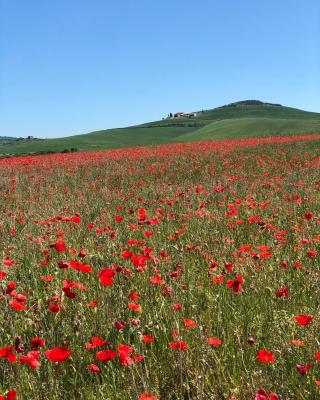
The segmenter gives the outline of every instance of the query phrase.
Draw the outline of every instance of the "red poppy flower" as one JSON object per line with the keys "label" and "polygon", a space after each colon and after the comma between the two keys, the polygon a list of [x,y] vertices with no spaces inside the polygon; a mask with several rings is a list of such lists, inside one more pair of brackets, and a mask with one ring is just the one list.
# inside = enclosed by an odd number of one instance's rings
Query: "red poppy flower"
{"label": "red poppy flower", "polygon": [[19,302],[15,300],[13,300],[9,302],[10,306],[16,310],[21,311],[27,310],[27,307],[22,304]]}
{"label": "red poppy flower", "polygon": [[0,280],[4,280],[7,276],[7,273],[3,271],[0,270]]}
{"label": "red poppy flower", "polygon": [[190,319],[184,319],[184,325],[189,328],[192,328],[197,326],[197,323],[194,321]]}
{"label": "red poppy flower", "polygon": [[92,371],[90,372],[96,373],[100,372],[100,370],[99,366],[98,366],[95,364],[90,364],[88,367],[89,371]]}
{"label": "red poppy flower", "polygon": [[311,250],[307,252],[307,256],[310,258],[315,258],[317,255],[317,251],[313,250]]}
{"label": "red poppy flower", "polygon": [[125,328],[127,324],[125,321],[116,321],[114,324],[115,328],[119,330],[121,330],[125,329]]}
{"label": "red poppy flower", "polygon": [[0,358],[2,358],[7,359],[10,363],[14,363],[18,361],[18,360],[15,354],[14,353],[14,347],[12,346],[5,346],[7,347],[0,348]]}
{"label": "red poppy flower", "polygon": [[158,400],[158,398],[148,393],[143,393],[139,398],[139,400]]}
{"label": "red poppy flower", "polygon": [[112,360],[118,356],[117,352],[113,350],[103,350],[96,353],[96,358],[101,361],[108,361]]}
{"label": "red poppy flower", "polygon": [[243,280],[242,276],[236,276],[238,277],[234,280],[231,280],[227,281],[226,285],[230,288],[235,292],[242,292],[243,290],[242,283],[244,282],[244,278]]}
{"label": "red poppy flower", "polygon": [[154,337],[149,335],[143,335],[142,338],[143,342],[148,343],[152,343],[154,341]]}
{"label": "red poppy flower", "polygon": [[44,347],[45,343],[44,339],[39,337],[35,337],[37,338],[32,338],[30,342],[31,348],[33,350],[38,350],[40,348]]}
{"label": "red poppy flower", "polygon": [[313,218],[313,214],[312,213],[308,213],[304,215],[304,218],[309,221],[310,220]]}
{"label": "red poppy flower", "polygon": [[269,393],[269,397],[267,391],[261,387],[255,396],[255,400],[268,400],[268,397],[269,399],[270,400],[278,400],[278,396],[274,393]]}
{"label": "red poppy flower", "polygon": [[267,391],[265,389],[261,388],[262,389],[259,389],[255,396],[255,400],[267,400],[267,395],[268,397]]}
{"label": "red poppy flower", "polygon": [[16,400],[17,396],[17,394],[15,390],[9,390],[6,395],[6,400]]}
{"label": "red poppy flower", "polygon": [[133,291],[129,294],[128,299],[129,299],[133,301],[139,301],[141,297],[138,293],[139,292]]}
{"label": "red poppy flower", "polygon": [[216,337],[212,337],[207,339],[207,343],[212,346],[215,346],[216,347],[221,345],[222,344],[222,340]]}
{"label": "red poppy flower", "polygon": [[258,359],[263,363],[274,363],[275,359],[274,354],[271,352],[267,350],[264,349],[259,351],[256,357]]}
{"label": "red poppy flower", "polygon": [[46,351],[45,354],[48,359],[53,362],[63,362],[67,360],[70,356],[72,353],[72,351],[64,347],[57,347]]}
{"label": "red poppy flower", "polygon": [[141,222],[145,221],[147,217],[147,213],[145,209],[144,208],[140,208],[138,211],[138,218],[139,222]]}
{"label": "red poppy flower", "polygon": [[142,309],[141,305],[134,303],[128,303],[128,307],[132,310],[137,312],[141,312],[142,310]]}
{"label": "red poppy flower", "polygon": [[50,275],[48,276],[40,276],[41,281],[46,282],[50,282],[54,280],[54,276]]}
{"label": "red poppy flower", "polygon": [[96,307],[99,303],[99,301],[97,300],[96,300],[89,302],[87,305],[87,307]]}
{"label": "red poppy flower", "polygon": [[294,317],[296,321],[299,325],[305,326],[311,323],[314,317],[309,315],[298,315]]}
{"label": "red poppy flower", "polygon": [[119,346],[118,344],[118,352],[120,357],[127,357],[132,354],[133,350],[133,348],[129,346],[120,344]]}
{"label": "red poppy flower", "polygon": [[116,271],[112,269],[108,268],[105,268],[101,270],[99,274],[100,283],[104,286],[109,286],[113,284],[114,283],[113,279],[116,274]]}
{"label": "red poppy flower", "polygon": [[91,343],[89,342],[85,344],[86,348],[91,349],[95,349],[93,348],[104,346],[106,344],[105,340],[99,337],[92,337],[91,339]]}
{"label": "red poppy flower", "polygon": [[37,360],[40,358],[40,353],[37,351],[30,351],[32,352],[28,352],[27,356],[23,355],[21,356],[20,361],[21,364],[26,364],[26,362],[29,366],[30,367],[34,369],[40,367],[41,363]]}
{"label": "red poppy flower", "polygon": [[299,347],[303,347],[304,345],[304,343],[302,341],[298,340],[292,340],[292,344]]}
{"label": "red poppy flower", "polygon": [[279,288],[276,292],[276,298],[280,298],[282,297],[287,298],[289,294],[289,291],[287,287],[283,287]]}
{"label": "red poppy flower", "polygon": [[71,260],[69,264],[71,268],[77,271],[79,271],[85,273],[91,273],[93,269],[92,266],[81,263],[76,260]]}
{"label": "red poppy flower", "polygon": [[214,283],[219,284],[224,282],[225,276],[223,275],[217,275],[216,277],[212,278],[211,282]]}
{"label": "red poppy flower", "polygon": [[155,285],[159,285],[160,286],[165,284],[165,282],[159,275],[155,275],[150,278],[150,282]]}
{"label": "red poppy flower", "polygon": [[131,365],[134,361],[133,360],[130,356],[133,352],[133,348],[129,346],[120,344],[118,347],[118,351],[119,359],[121,364],[127,366]]}
{"label": "red poppy flower", "polygon": [[176,342],[170,342],[169,344],[172,349],[179,349],[184,352],[187,350],[187,343],[182,341],[178,341]]}

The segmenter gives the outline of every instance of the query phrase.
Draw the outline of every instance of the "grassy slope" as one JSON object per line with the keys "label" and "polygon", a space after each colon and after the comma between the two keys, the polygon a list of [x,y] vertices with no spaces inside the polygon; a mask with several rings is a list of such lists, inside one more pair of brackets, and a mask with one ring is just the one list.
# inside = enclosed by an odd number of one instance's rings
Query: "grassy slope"
{"label": "grassy slope", "polygon": [[167,143],[174,140],[179,135],[194,131],[194,128],[186,127],[178,127],[165,128],[159,127],[151,128],[133,127],[131,128],[115,129],[93,132],[88,134],[56,139],[51,139],[36,141],[19,143],[12,145],[3,146],[0,150],[0,154],[4,153],[8,154],[12,153],[19,154],[32,152],[51,151],[60,151],[74,147],[80,150],[96,150],[110,148],[116,148],[158,144]]}
{"label": "grassy slope", "polygon": [[283,134],[287,135],[296,134],[320,133],[320,114],[308,112],[292,108],[266,105],[246,106],[219,108],[203,111],[197,118],[190,120],[161,120],[127,128],[103,130],[64,138],[25,142],[17,143],[0,147],[0,154],[17,154],[47,151],[61,151],[65,149],[76,148],[80,150],[95,150],[109,148],[115,148],[146,145],[153,145],[172,142],[186,141],[205,140],[219,138],[261,136],[267,136]]}
{"label": "grassy slope", "polygon": [[195,132],[191,132],[183,135],[178,139],[185,141],[203,140],[237,137],[253,137],[258,136],[260,137],[278,135],[291,135],[320,133],[320,119],[316,120],[300,119],[302,120],[294,119],[266,118],[237,118],[233,119],[229,119],[213,122]]}

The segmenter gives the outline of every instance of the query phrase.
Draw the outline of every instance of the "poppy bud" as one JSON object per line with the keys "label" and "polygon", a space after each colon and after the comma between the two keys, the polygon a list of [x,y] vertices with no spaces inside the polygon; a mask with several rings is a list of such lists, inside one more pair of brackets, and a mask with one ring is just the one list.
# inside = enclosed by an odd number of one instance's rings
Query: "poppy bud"
{"label": "poppy bud", "polygon": [[116,329],[121,330],[123,330],[126,326],[126,322],[124,321],[116,321],[114,325]]}
{"label": "poppy bud", "polygon": [[20,337],[16,337],[15,340],[15,350],[19,353],[23,353],[24,351],[24,346],[22,342],[21,343],[21,339]]}
{"label": "poppy bud", "polygon": [[248,337],[247,341],[249,345],[253,346],[254,344],[255,346],[256,342],[254,338],[252,337]]}

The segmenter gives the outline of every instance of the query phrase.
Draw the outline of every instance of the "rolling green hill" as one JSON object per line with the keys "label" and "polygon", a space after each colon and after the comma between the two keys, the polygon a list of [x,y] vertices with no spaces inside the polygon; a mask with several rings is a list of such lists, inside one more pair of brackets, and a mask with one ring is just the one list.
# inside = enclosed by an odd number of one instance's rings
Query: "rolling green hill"
{"label": "rolling green hill", "polygon": [[256,101],[243,101],[217,108],[198,112],[197,116],[189,119],[183,118],[164,119],[127,128],[112,129],[97,131],[85,134],[56,139],[50,139],[15,142],[11,144],[0,145],[0,157],[11,155],[67,151],[74,150],[96,150],[110,148],[116,148],[147,145],[153,145],[174,142],[195,141],[236,137],[248,137],[320,133],[320,113],[309,112],[297,109]]}
{"label": "rolling green hill", "polygon": [[259,137],[263,137],[287,135],[296,135],[320,133],[320,120],[306,119],[263,118],[245,117],[243,118],[239,118],[227,119],[213,122],[200,129],[195,132],[191,132],[180,136],[179,139],[183,141],[189,141],[204,140],[230,138]]}

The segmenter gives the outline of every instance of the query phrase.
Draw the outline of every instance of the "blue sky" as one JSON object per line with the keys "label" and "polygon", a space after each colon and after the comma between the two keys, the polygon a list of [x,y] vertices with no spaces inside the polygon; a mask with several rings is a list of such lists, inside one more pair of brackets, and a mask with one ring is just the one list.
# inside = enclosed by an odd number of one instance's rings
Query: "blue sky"
{"label": "blue sky", "polygon": [[171,112],[212,108],[234,101],[246,99],[259,99],[320,112],[320,2],[316,0],[270,0],[266,1],[248,0],[163,0],[159,1],[147,0],[0,0],[0,135],[15,136],[58,137],[114,127],[121,127],[159,119]]}

